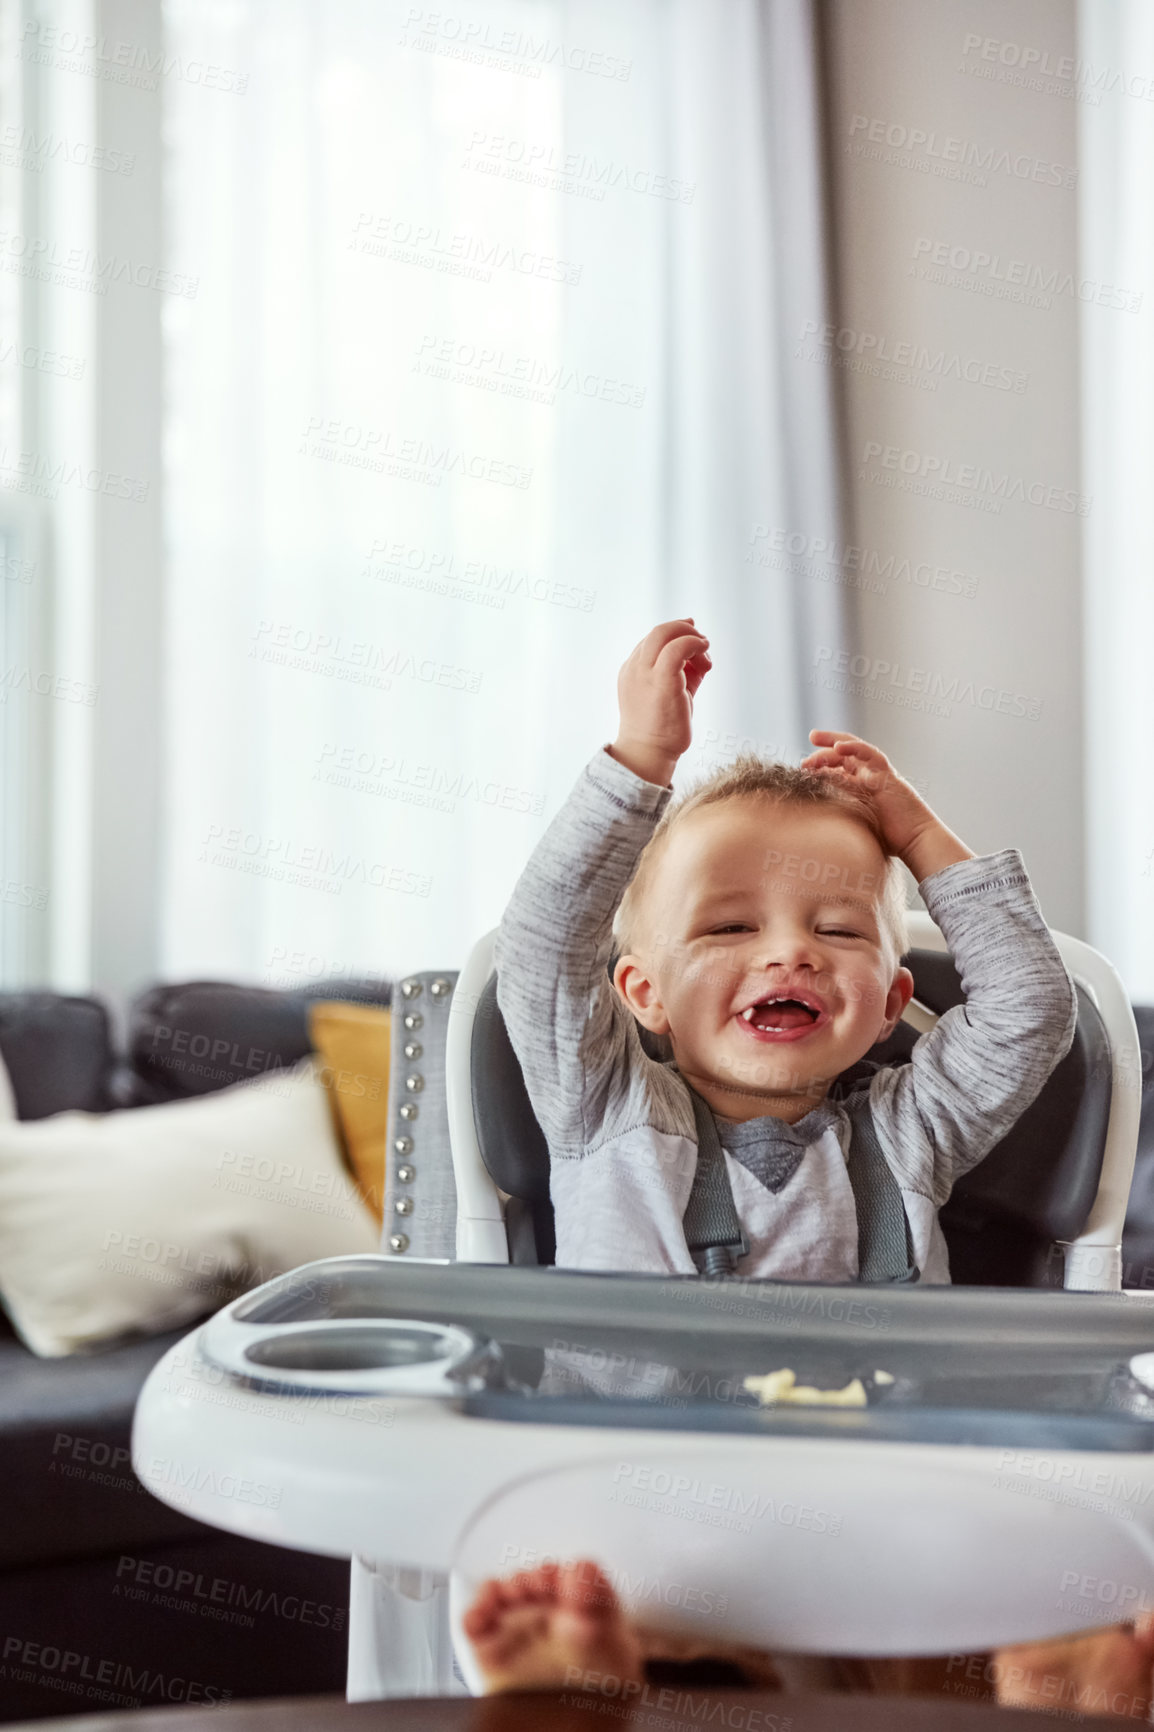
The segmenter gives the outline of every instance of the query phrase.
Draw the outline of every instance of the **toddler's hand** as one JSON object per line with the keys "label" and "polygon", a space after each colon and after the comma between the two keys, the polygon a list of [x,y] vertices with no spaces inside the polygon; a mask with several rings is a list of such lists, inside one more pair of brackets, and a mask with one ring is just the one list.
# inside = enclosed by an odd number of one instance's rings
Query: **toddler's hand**
{"label": "toddler's hand", "polygon": [[707,639],[697,631],[691,619],[680,619],[659,624],[638,644],[621,668],[618,679],[619,731],[610,753],[642,779],[666,787],[680,757],[692,741],[692,701],[711,664]]}
{"label": "toddler's hand", "polygon": [[891,852],[901,858],[919,882],[944,866],[972,856],[971,852],[949,831],[911,785],[895,771],[880,749],[852,734],[813,729],[809,738],[817,748],[800,767],[835,776],[866,795],[875,809]]}

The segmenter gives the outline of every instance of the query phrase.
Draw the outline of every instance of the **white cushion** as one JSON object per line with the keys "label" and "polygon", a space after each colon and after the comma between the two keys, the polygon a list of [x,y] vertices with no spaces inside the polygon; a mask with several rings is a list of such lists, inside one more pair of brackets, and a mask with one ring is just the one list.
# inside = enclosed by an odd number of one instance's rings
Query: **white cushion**
{"label": "white cushion", "polygon": [[236,1293],[315,1258],[378,1250],[380,1233],[339,1157],[326,1091],[310,1058],[293,1070],[275,1072],[196,1099],[98,1115],[71,1111],[30,1123],[0,1123],[0,1295],[22,1340],[37,1354],[57,1357],[130,1332],[161,1333],[227,1303]]}

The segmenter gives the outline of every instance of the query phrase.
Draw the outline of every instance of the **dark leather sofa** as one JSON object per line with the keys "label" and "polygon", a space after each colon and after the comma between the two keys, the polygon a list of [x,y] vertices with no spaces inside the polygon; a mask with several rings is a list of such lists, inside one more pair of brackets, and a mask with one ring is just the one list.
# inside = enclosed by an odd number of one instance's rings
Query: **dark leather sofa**
{"label": "dark leather sofa", "polygon": [[[40,1359],[24,1348],[0,1311],[0,1722],[240,1698],[340,1692],[346,1677],[349,1564],[259,1544],[203,1526],[154,1499],[134,1477],[127,1452],[135,1398],[152,1364],[189,1328],[67,1359]],[[307,1005],[317,997],[389,1004],[389,985],[340,981],[287,992],[204,982],[154,988],[132,1006],[123,1051],[114,1043],[107,1009],[96,1000],[45,993],[0,994],[0,1048],[22,1120],[71,1109],[101,1112],[207,1093],[265,1070],[294,1064],[308,1052]]]}

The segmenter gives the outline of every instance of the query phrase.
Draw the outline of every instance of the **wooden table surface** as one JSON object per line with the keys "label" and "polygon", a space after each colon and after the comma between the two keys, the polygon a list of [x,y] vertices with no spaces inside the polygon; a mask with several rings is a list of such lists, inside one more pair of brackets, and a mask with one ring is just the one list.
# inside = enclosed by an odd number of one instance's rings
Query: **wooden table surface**
{"label": "wooden table surface", "polygon": [[[627,1709],[593,1695],[527,1694],[484,1698],[393,1700],[350,1705],[339,1697],[313,1697],[238,1704],[215,1708],[188,1708],[25,1722],[24,1732],[598,1732],[602,1729],[626,1727],[653,1732],[700,1732],[704,1726],[735,1732],[937,1732],[1045,1732],[1051,1716],[1035,1712],[999,1709],[988,1702],[848,1694],[780,1694],[726,1689],[660,1690],[650,1685],[648,1699]],[[1085,1732],[1118,1727],[1118,1720],[1075,1716]]]}

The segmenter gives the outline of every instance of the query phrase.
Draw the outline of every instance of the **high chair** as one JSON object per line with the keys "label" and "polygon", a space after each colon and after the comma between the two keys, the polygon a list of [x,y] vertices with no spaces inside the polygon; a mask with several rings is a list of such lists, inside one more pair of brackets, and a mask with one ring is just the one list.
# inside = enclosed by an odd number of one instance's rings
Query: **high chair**
{"label": "high chair", "polygon": [[[909,1288],[567,1273],[553,1268],[546,1154],[495,1000],[491,934],[475,948],[460,975],[424,973],[401,983],[396,999],[383,1255],[313,1263],[234,1301],[159,1363],[138,1401],[132,1458],[146,1486],[201,1520],[276,1543],[353,1558],[350,1698],[479,1689],[466,1641],[456,1643],[463,1684],[453,1677],[451,1634],[480,1582],[555,1557],[593,1556],[607,1571],[629,1613],[674,1632],[748,1642],[789,1654],[960,1653],[1077,1630],[1154,1601],[1154,1312],[1120,1291],[1120,1240],[1137,1138],[1142,1072],[1133,1015],[1116,971],[1086,944],[1053,934],[1079,990],[1075,1045],[1007,1139],[961,1182],[942,1217],[956,1286]],[[962,994],[943,941],[927,916],[910,915],[907,962],[917,985],[902,1028],[869,1058],[894,1063]],[[860,1380],[864,1406],[763,1406],[744,1379],[787,1368],[826,1391]],[[231,1490],[240,1469],[269,1495],[244,1501]],[[1085,1582],[1113,1584],[1111,1600],[1082,1593]]]}

